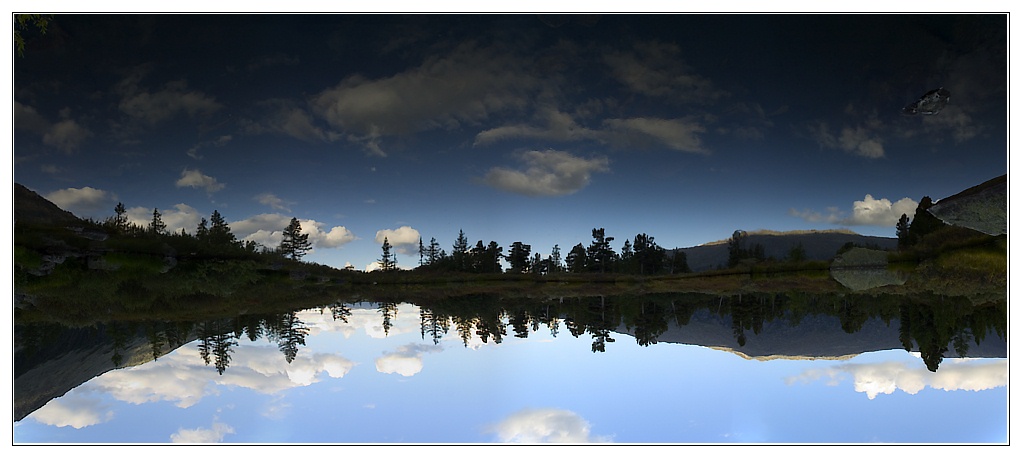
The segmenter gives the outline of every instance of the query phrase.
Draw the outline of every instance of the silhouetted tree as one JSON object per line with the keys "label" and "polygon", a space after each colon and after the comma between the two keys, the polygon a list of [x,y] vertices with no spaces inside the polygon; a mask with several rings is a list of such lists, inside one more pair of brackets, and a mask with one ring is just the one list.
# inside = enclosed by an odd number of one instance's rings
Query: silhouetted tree
{"label": "silhouetted tree", "polygon": [[204,216],[197,226],[195,236],[198,241],[205,243],[209,243],[209,233],[208,222]]}
{"label": "silhouetted tree", "polygon": [[927,210],[934,204],[929,196],[924,196],[919,203],[907,232],[909,237],[909,245],[914,245],[920,241],[924,236],[944,227],[947,225],[939,219],[931,214]]}
{"label": "silhouetted tree", "polygon": [[463,230],[459,229],[459,234],[453,247],[452,257],[456,270],[463,271],[467,271],[469,267],[468,252],[468,241]]}
{"label": "silhouetted tree", "polygon": [[909,220],[906,214],[902,214],[896,226],[896,234],[898,241],[898,248],[901,250],[910,247],[910,235],[909,231],[910,225]]}
{"label": "silhouetted tree", "polygon": [[223,247],[235,246],[237,242],[235,235],[233,235],[229,226],[218,211],[214,210],[210,220],[210,226],[208,234],[209,242],[212,246]]}
{"label": "silhouetted tree", "polygon": [[565,260],[566,262],[566,267],[569,272],[576,273],[581,273],[586,271],[587,255],[586,250],[581,243],[573,247],[570,251]]}
{"label": "silhouetted tree", "polygon": [[293,260],[300,260],[312,247],[308,240],[308,233],[303,235],[301,225],[297,218],[293,217],[288,226],[284,229],[282,241],[279,247],[280,253],[291,258]]}
{"label": "silhouetted tree", "polygon": [[604,273],[609,272],[615,256],[615,252],[611,249],[610,244],[614,239],[613,237],[605,237],[605,232],[604,228],[593,228],[592,235],[593,240],[587,250],[587,266],[590,271]]}
{"label": "silhouetted tree", "polygon": [[555,244],[551,250],[550,261],[550,267],[549,265],[550,272],[555,273],[559,272],[563,269],[562,263],[560,249],[559,245]]}
{"label": "silhouetted tree", "polygon": [[126,210],[123,203],[119,202],[115,207],[115,216],[113,221],[113,225],[116,231],[120,233],[126,232],[128,227],[128,220],[126,214]]}
{"label": "silhouetted tree", "polygon": [[423,266],[424,262],[425,252],[423,241],[421,236],[419,239],[418,249],[419,261],[419,266]]}
{"label": "silhouetted tree", "polygon": [[531,249],[530,245],[519,242],[515,242],[510,245],[508,256],[506,257],[510,266],[507,271],[510,273],[523,273],[529,271],[529,260]]}
{"label": "silhouetted tree", "polygon": [[653,237],[641,232],[634,239],[633,249],[635,254],[636,264],[638,268],[639,274],[655,274],[661,271],[664,267],[665,253],[664,249],[657,245]]}
{"label": "silhouetted tree", "polygon": [[733,267],[737,266],[741,259],[746,258],[746,244],[747,232],[740,230],[736,230],[728,241],[728,267]]}
{"label": "silhouetted tree", "polygon": [[667,265],[670,274],[683,273],[691,272],[688,265],[686,253],[677,247],[671,252]]}
{"label": "silhouetted tree", "polygon": [[382,247],[382,257],[379,259],[380,269],[385,272],[393,271],[397,269],[394,255],[392,255],[391,250],[392,246],[389,244],[387,236],[386,238],[385,236]]}
{"label": "silhouetted tree", "polygon": [[431,238],[431,241],[427,249],[427,264],[432,265],[436,264],[442,257],[441,250],[439,244],[435,238]]}
{"label": "silhouetted tree", "polygon": [[166,226],[162,219],[161,215],[157,208],[154,208],[153,217],[148,228],[148,233],[155,235],[161,235],[166,234]]}

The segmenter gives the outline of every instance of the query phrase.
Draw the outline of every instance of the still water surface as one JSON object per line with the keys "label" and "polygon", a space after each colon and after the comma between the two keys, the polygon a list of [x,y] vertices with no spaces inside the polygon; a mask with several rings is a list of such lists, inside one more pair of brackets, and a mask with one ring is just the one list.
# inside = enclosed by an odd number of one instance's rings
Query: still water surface
{"label": "still water surface", "polygon": [[[930,371],[920,353],[899,349],[898,322],[867,318],[855,333],[844,332],[838,318],[803,318],[798,326],[772,319],[737,339],[733,320],[696,310],[685,324],[670,322],[652,337],[637,332],[644,324],[620,324],[612,330],[593,332],[573,329],[571,321],[555,318],[523,324],[510,317],[488,326],[430,321],[430,311],[413,304],[360,303],[293,312],[258,334],[245,329],[209,330],[218,326],[208,322],[198,327],[206,339],[197,339],[143,364],[125,362],[47,402],[14,424],[14,443],[482,443],[486,442],[737,443],[1006,443],[1008,398],[1005,341],[995,336],[969,353],[997,357],[944,357],[935,371]],[[847,349],[849,354],[823,356],[801,351],[787,335],[811,336],[811,347]],[[30,390],[17,384],[39,368],[16,374],[15,396]]]}

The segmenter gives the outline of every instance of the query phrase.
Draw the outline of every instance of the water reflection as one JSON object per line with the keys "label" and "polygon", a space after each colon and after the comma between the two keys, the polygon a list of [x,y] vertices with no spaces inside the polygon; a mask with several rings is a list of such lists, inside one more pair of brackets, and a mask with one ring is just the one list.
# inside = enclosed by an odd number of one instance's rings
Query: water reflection
{"label": "water reflection", "polygon": [[[565,405],[539,403],[516,404],[478,430],[496,442],[623,441],[685,442],[758,441],[749,437],[710,437],[677,433],[634,433],[595,431],[597,419],[578,409],[596,403],[589,379],[598,373],[609,400],[630,400],[640,380],[645,390],[668,384],[663,395],[703,383],[688,379],[732,365],[731,360],[786,366],[782,375],[747,366],[741,370],[751,382],[773,377],[795,391],[831,387],[850,380],[854,390],[872,400],[882,394],[916,394],[926,389],[982,391],[1005,387],[1007,379],[1005,303],[974,305],[965,300],[943,297],[908,299],[896,296],[819,296],[796,294],[725,295],[675,294],[517,299],[483,295],[424,300],[417,305],[396,301],[332,303],[316,309],[188,321],[103,324],[89,329],[63,329],[52,324],[19,324],[15,330],[15,418],[75,430],[112,423],[117,404],[147,405],[168,403],[179,409],[202,407],[206,398],[225,396],[240,389],[273,397],[303,388],[325,387],[326,381],[348,381],[339,395],[319,395],[327,405],[358,403],[359,411],[383,412],[389,398],[418,400],[437,389],[406,385],[382,399],[373,395],[390,383],[364,381],[366,373],[352,373],[360,366],[394,378],[443,379],[446,394],[494,402],[479,407],[486,412],[503,404],[485,390],[559,393]],[[157,439],[112,441],[197,441],[208,438],[239,442],[240,428],[214,416],[185,423],[188,428]],[[856,441],[829,431],[789,436],[773,435],[762,441]],[[298,402],[266,402],[258,417],[292,420]],[[743,382],[728,380],[709,388],[715,401],[760,391],[763,387],[726,388]],[[413,441],[387,437],[302,439],[263,437],[247,441]],[[436,432],[417,441],[467,441]],[[530,353],[508,358],[509,352],[532,345]],[[709,411],[692,422],[709,422],[717,415]],[[641,405],[652,418],[657,420],[656,405]],[[887,356],[882,362],[868,361],[877,353]],[[365,339],[393,344],[367,346]],[[502,349],[501,354],[475,353],[489,349]],[[886,441],[915,441],[911,435]],[[16,441],[34,441],[16,434]],[[567,346],[570,352],[552,350]]]}

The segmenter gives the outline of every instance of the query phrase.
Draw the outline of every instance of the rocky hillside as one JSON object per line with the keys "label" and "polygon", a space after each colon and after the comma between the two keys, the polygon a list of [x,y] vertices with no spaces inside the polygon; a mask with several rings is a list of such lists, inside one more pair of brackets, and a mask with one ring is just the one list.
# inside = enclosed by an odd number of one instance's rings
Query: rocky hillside
{"label": "rocky hillside", "polygon": [[[785,233],[759,232],[749,233],[747,239],[747,248],[761,243],[767,257],[782,260],[786,259],[792,248],[801,245],[808,260],[828,260],[834,257],[839,249],[847,243],[852,243],[859,246],[883,249],[896,249],[898,239],[881,237],[860,235],[849,231],[817,231],[813,232],[797,232]],[[726,240],[693,247],[681,249],[686,255],[688,265],[692,271],[697,272],[726,267],[728,260],[728,246]]]}
{"label": "rocky hillside", "polygon": [[52,203],[35,192],[15,182],[13,192],[13,209],[15,222],[52,225],[57,226],[72,224],[80,221],[76,216]]}

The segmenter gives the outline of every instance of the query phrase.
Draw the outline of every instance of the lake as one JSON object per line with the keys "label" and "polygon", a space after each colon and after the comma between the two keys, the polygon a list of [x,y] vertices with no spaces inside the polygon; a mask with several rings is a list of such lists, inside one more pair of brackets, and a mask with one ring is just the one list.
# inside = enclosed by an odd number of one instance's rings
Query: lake
{"label": "lake", "polygon": [[341,302],[317,308],[190,322],[110,323],[78,330],[49,325],[16,325],[14,443],[273,443],[657,443],[708,444],[757,443],[1008,443],[1008,368],[1004,303],[975,308],[953,298],[907,299],[866,296],[805,297],[775,294],[725,296],[678,294],[529,299],[478,295],[415,304],[408,302]]}

